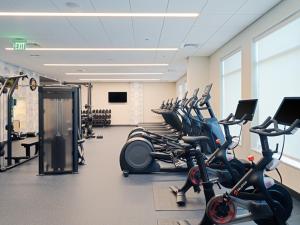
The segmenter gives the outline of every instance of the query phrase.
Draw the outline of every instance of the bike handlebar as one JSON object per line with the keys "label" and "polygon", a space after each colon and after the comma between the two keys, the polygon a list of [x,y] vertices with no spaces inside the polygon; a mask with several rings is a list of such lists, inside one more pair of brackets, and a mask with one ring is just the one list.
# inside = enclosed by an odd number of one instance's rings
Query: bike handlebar
{"label": "bike handlebar", "polygon": [[226,125],[236,125],[241,123],[245,124],[249,121],[247,120],[245,120],[247,116],[247,114],[245,114],[240,118],[242,119],[236,119],[232,113],[226,118],[227,119],[221,120],[220,119],[219,124]]}
{"label": "bike handlebar", "polygon": [[[288,129],[283,130],[278,127],[278,122],[270,117],[268,117],[262,124],[254,127],[250,128],[250,132],[260,134],[258,135],[271,136],[278,136],[286,134],[291,134],[293,130],[297,128],[300,124],[300,119],[296,119],[289,127]],[[272,124],[273,124],[273,128],[267,128]]]}

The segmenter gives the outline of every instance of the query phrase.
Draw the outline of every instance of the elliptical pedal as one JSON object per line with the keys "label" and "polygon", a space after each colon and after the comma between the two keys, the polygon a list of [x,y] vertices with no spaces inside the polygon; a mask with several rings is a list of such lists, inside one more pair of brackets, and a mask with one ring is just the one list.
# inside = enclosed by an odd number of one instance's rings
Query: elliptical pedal
{"label": "elliptical pedal", "polygon": [[174,158],[173,162],[175,166],[175,168],[187,168],[187,163],[181,160]]}

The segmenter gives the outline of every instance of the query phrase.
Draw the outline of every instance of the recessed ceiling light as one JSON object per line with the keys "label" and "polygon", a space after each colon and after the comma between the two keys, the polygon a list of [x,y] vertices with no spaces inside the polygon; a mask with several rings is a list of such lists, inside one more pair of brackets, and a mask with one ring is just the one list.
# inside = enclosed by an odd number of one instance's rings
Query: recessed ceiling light
{"label": "recessed ceiling light", "polygon": [[75,13],[61,12],[0,12],[0,16],[22,17],[172,17],[179,18],[177,17],[188,18],[194,18],[199,16],[199,14],[197,13],[79,13],[73,12]]}
{"label": "recessed ceiling light", "polygon": [[158,81],[162,79],[80,79],[78,80],[85,81]]}
{"label": "recessed ceiling light", "polygon": [[129,64],[125,63],[127,64],[44,64],[44,66],[55,67],[145,67],[149,66],[153,67],[158,66],[167,66],[170,64]]}
{"label": "recessed ceiling light", "polygon": [[64,73],[67,75],[161,75],[165,73],[159,73],[161,72],[155,73],[144,73],[146,72],[142,73],[75,73],[72,72],[68,73]]}
{"label": "recessed ceiling light", "polygon": [[[25,51],[176,51],[179,49],[177,48],[26,48]],[[5,48],[5,50],[10,51],[14,51],[14,48]]]}

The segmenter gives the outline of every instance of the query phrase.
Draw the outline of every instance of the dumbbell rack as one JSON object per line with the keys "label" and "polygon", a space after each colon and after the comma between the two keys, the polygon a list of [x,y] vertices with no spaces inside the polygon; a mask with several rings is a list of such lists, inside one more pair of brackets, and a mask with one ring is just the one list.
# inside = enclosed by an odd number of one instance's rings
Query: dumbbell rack
{"label": "dumbbell rack", "polygon": [[[92,125],[94,127],[106,127],[111,125],[111,109],[93,109],[92,112],[92,118],[93,116]],[[82,113],[82,118],[85,118],[86,116],[87,111],[83,110]]]}

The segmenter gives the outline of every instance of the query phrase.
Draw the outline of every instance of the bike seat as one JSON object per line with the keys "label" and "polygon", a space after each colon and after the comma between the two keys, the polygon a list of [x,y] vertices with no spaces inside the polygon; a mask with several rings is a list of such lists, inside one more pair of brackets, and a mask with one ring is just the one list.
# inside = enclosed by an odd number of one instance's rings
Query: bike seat
{"label": "bike seat", "polygon": [[209,138],[206,136],[185,136],[181,138],[183,139],[182,140],[187,143],[190,144],[194,144],[198,143],[205,142],[209,141]]}

